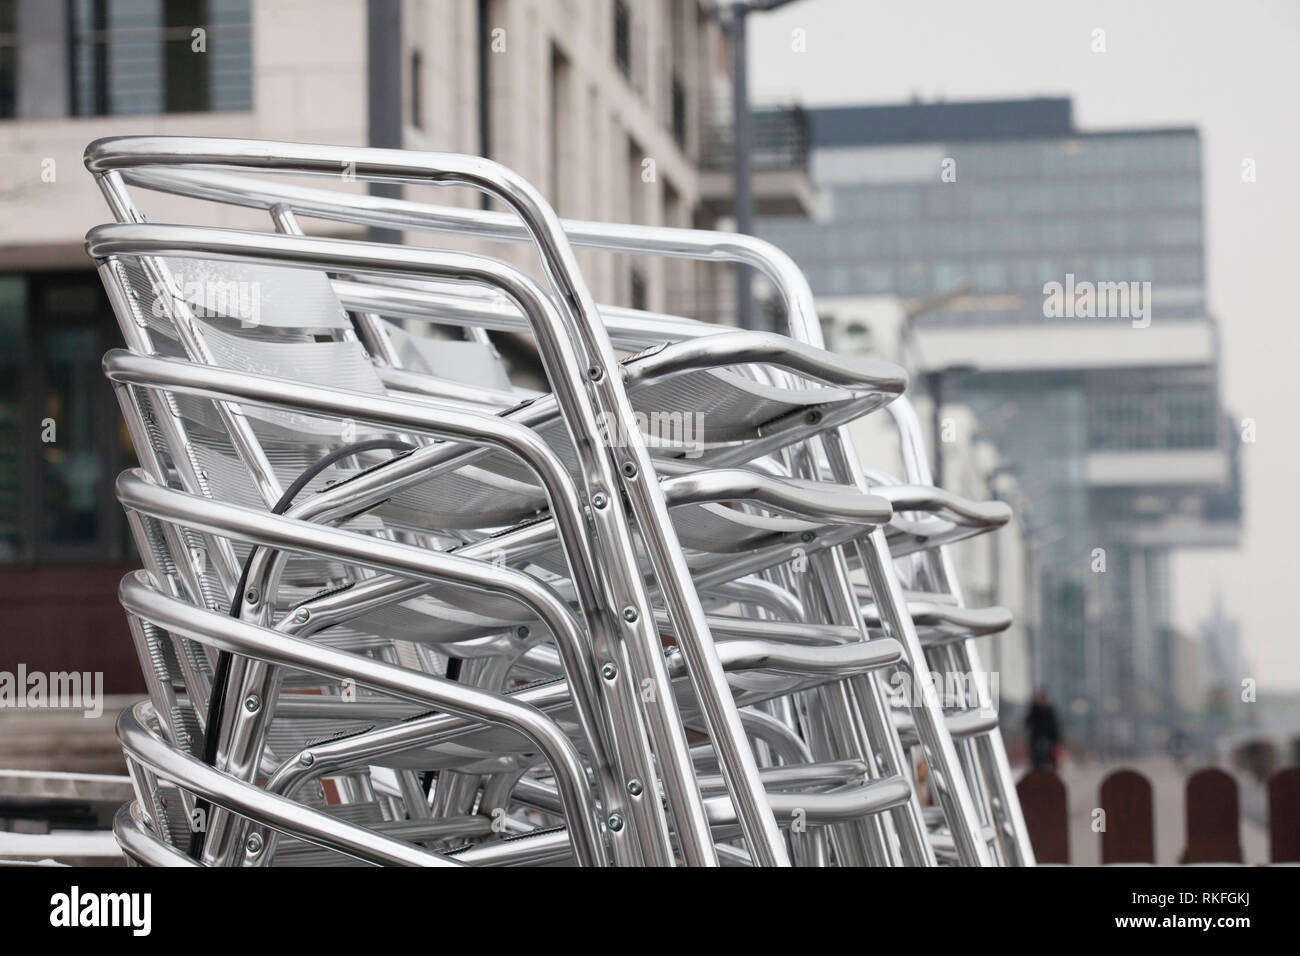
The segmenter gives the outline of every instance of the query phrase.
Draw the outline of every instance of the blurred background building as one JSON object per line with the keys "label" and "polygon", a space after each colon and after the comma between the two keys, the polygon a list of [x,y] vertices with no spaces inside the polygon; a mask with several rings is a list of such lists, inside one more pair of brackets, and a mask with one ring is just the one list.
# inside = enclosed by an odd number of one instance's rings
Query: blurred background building
{"label": "blurred background building", "polygon": [[[1170,627],[1169,554],[1178,547],[1232,546],[1240,533],[1241,503],[1237,439],[1218,398],[1218,327],[1205,302],[1200,140],[1195,128],[1078,131],[1067,98],[768,111],[767,124],[809,127],[817,212],[811,221],[763,217],[757,231],[789,252],[804,269],[841,346],[880,351],[902,359],[916,373],[931,411],[937,471],[948,481],[968,448],[983,440],[998,451],[992,467],[1014,477],[1032,583],[1026,609],[1032,682],[1047,686],[1064,712],[1069,739],[1106,752],[1131,752],[1157,745],[1206,709],[1206,674],[1238,673],[1213,669],[1209,642]],[[1048,283],[1149,283],[1148,322],[1131,311],[1099,317],[1048,317]],[[892,318],[881,300],[898,299]],[[957,405],[971,414],[954,419]]]}

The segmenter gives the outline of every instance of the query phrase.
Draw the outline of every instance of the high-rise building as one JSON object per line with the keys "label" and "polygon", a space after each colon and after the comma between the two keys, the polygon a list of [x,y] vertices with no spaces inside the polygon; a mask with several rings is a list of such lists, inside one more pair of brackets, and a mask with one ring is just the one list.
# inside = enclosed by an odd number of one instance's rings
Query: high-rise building
{"label": "high-rise building", "polygon": [[1240,496],[1235,438],[1219,401],[1217,328],[1206,304],[1200,138],[1196,128],[1082,131],[1075,127],[1067,98],[997,102],[931,103],[804,110],[811,133],[811,172],[819,200],[810,222],[771,217],[760,220],[759,234],[783,247],[806,270],[825,317],[843,329],[866,323],[881,295],[902,299],[901,347],[944,422],[945,407],[958,402],[972,409],[981,437],[995,443],[1004,466],[1013,468],[1025,501],[1024,523],[1041,599],[1031,641],[1034,680],[1050,688],[1076,741],[1120,751],[1161,742],[1169,698],[1160,635],[1170,625],[1169,553],[1180,546],[1231,546],[1240,532]]}

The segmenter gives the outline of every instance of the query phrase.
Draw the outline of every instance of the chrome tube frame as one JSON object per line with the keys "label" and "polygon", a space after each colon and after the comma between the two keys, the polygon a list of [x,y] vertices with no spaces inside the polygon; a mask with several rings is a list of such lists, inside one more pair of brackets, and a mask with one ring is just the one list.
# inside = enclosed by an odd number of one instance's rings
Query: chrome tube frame
{"label": "chrome tube frame", "polygon": [[[824,343],[810,289],[794,263],[781,250],[753,237],[656,227],[566,221],[562,223],[571,243],[609,250],[719,261],[745,262],[765,273],[785,298],[791,333],[796,340],[819,347]],[[468,232],[487,238],[527,242],[529,230],[508,216],[478,211],[425,206],[390,200],[374,205],[358,205],[318,191],[281,188],[260,195],[232,181],[220,182],[218,173],[199,189],[174,169],[132,173],[139,185],[266,209],[281,203],[297,212],[321,218],[447,232]],[[967,863],[990,863],[982,838],[972,796],[959,770],[953,741],[934,713],[942,713],[933,688],[923,688],[922,735],[928,760],[936,770],[937,788],[954,832],[958,852]],[[854,543],[858,558],[877,586],[887,593],[884,604],[890,628],[901,635],[917,673],[924,672],[925,659],[913,626],[902,611],[896,582],[885,563],[890,553],[882,532],[874,532],[868,541]],[[836,480],[852,480],[866,490],[847,429],[842,428],[826,443]],[[693,334],[709,334],[692,328]]]}
{"label": "chrome tube frame", "polygon": [[[1033,866],[1036,862],[1032,845],[1015,786],[1015,782],[1000,729],[995,727],[972,738],[983,784],[987,789],[988,810],[996,829],[1008,865]],[[910,400],[890,408],[891,416],[898,429],[907,479],[915,484],[930,485],[933,481],[923,432]],[[958,578],[953,571],[951,554],[946,547],[942,546],[924,555],[937,590],[954,598],[960,608],[965,606]],[[984,674],[980,651],[971,637],[952,645],[959,666],[965,673]]]}
{"label": "chrome tube frame", "polygon": [[[582,864],[601,865],[607,858],[584,768],[572,743],[547,716],[527,704],[430,675],[423,674],[286,635],[182,602],[161,593],[136,572],[124,578],[118,595],[127,611],[189,638],[249,657],[336,679],[353,680],[362,685],[484,723],[509,727],[532,741],[551,766],[562,794],[575,856]],[[353,557],[378,552],[365,563],[382,568],[402,567],[407,573],[430,575],[446,573],[430,570],[429,554],[406,548],[413,553],[398,559],[391,543],[333,530],[313,529],[306,533],[281,525],[276,532],[258,533],[256,527],[243,530],[239,536],[259,544],[299,547],[308,552],[331,553],[328,545],[314,543],[321,534],[341,552],[355,551]],[[159,517],[220,527],[220,520],[202,516],[215,515],[226,517],[233,506],[179,499],[184,493],[153,487],[152,495],[141,478],[133,480],[140,498],[131,506],[156,512]],[[283,800],[190,758],[204,781],[220,779],[277,800]],[[359,538],[354,544],[343,545],[339,536]],[[249,524],[257,525],[258,514],[250,511]],[[274,825],[277,817],[257,817]],[[189,787],[195,779],[174,781]]]}
{"label": "chrome tube frame", "polygon": [[[144,165],[123,167],[121,175],[126,182],[154,189],[270,209],[278,224],[292,232],[294,212],[331,219],[372,224],[378,222],[437,232],[467,232],[490,238],[536,241],[541,248],[544,261],[553,282],[559,289],[564,318],[578,327],[572,330],[582,335],[584,324],[590,339],[585,345],[608,348],[608,340],[600,341],[605,334],[596,318],[603,319],[611,337],[623,341],[635,340],[639,328],[644,337],[647,314],[605,307],[597,309],[577,292],[585,293],[575,268],[565,275],[567,245],[560,249],[550,248],[534,229],[537,224],[526,217],[523,225],[510,216],[469,210],[447,210],[398,201],[383,200],[374,208],[371,199],[287,186],[265,190],[249,189],[247,178],[209,171],[207,161],[188,157],[181,161],[201,164],[193,167],[156,166],[157,160],[146,160]],[[562,226],[572,244],[624,251],[726,261],[746,261],[768,274],[785,298],[795,337],[820,345],[820,333],[807,284],[785,255],[758,240],[742,237],[657,228],[564,222]],[[960,764],[966,764],[964,751],[957,762],[949,727],[940,709],[936,723],[934,701],[927,699],[914,726],[917,738],[927,751],[927,760],[936,772],[936,789],[944,805],[958,855],[964,862],[987,863],[980,845],[977,816],[973,814],[966,783]],[[851,543],[871,582],[873,596],[880,595],[874,614],[884,633],[898,637],[906,660],[922,672],[926,662],[925,649],[933,646],[928,634],[923,646],[911,614],[917,603],[907,604],[890,565],[898,550],[891,551],[884,532],[878,528],[866,539]],[[861,639],[866,639],[869,622],[844,597],[854,595],[847,577],[847,565],[837,551],[817,559],[824,563],[820,581],[825,593],[814,603],[822,610],[801,609],[805,620],[810,613],[826,614],[835,606],[835,615],[848,617],[842,626],[849,633],[856,631]],[[697,338],[704,335],[711,339],[734,337],[735,343],[701,344],[697,350],[701,356],[722,355],[733,364],[746,348],[759,348],[757,337],[741,343],[742,335],[701,328],[700,324],[665,316],[652,316],[655,337]],[[898,740],[891,729],[878,726],[882,712],[879,696],[856,677],[850,683],[857,689],[845,701],[851,709],[857,708],[857,716],[844,713],[838,734],[853,735],[855,727],[866,729],[863,720],[872,725],[870,736],[878,741]],[[368,303],[378,306],[405,299],[407,308],[414,309],[421,301],[428,305],[429,291],[400,287],[395,279],[392,287],[379,288],[347,278],[334,282],[350,307]],[[837,479],[852,484],[859,493],[868,488],[867,481],[848,443],[847,431],[840,425],[835,432],[823,436],[826,453]],[[722,481],[716,477],[694,479],[681,475],[662,483],[662,500],[673,505],[672,481],[680,484],[679,499],[696,493],[708,499],[708,491],[691,492],[691,481],[703,486]],[[491,303],[471,302],[462,309],[501,323],[520,322],[510,310]],[[228,165],[244,168],[274,168],[281,172],[291,167],[283,155],[269,157],[259,156],[255,162],[232,161]],[[922,554],[935,555],[938,542],[927,529],[899,528],[922,536]],[[814,445],[812,457],[803,459],[802,471],[810,477],[819,476],[818,453]],[[911,498],[898,490],[891,493],[900,506],[918,503],[917,493],[928,489],[911,489]],[[681,639],[680,616],[690,617],[691,608],[679,602],[674,623]],[[844,497],[850,513],[861,513],[862,500]],[[271,143],[273,148],[286,147],[298,151],[297,161],[302,162],[302,151],[316,148]],[[448,294],[440,300],[445,304],[468,301]],[[776,485],[778,498],[792,487],[788,482]],[[809,508],[807,497],[797,496],[799,508]],[[118,172],[105,172],[100,183],[109,182]],[[692,350],[686,348],[673,357],[679,361]],[[757,711],[746,711],[740,715],[744,723]],[[827,498],[815,501],[815,506],[830,507]],[[904,835],[907,823],[899,823],[898,836]],[[1009,804],[1018,812],[1012,788]],[[674,603],[670,600],[668,618],[673,618]],[[917,485],[929,482],[908,475]],[[700,620],[707,630],[714,619]],[[647,362],[650,373],[663,372]],[[930,575],[938,578],[943,567]],[[209,158],[215,150],[202,151]],[[876,840],[890,840],[883,833]],[[1001,745],[1000,735],[995,734],[997,745]],[[310,161],[317,162],[320,158],[314,154]],[[772,499],[763,503],[772,508]],[[542,223],[552,229],[555,223]],[[731,654],[716,655],[719,660]],[[743,472],[752,479],[754,472]],[[738,487],[734,478],[730,487]],[[937,552],[946,559],[940,547]],[[564,299],[566,290],[572,295]]]}
{"label": "chrome tube frame", "polygon": [[[564,336],[557,333],[558,319],[552,305],[527,278],[500,262],[425,250],[417,254],[418,265],[408,260],[395,263],[361,243],[347,243],[351,250],[320,248],[321,240],[280,237],[264,234],[232,234],[189,227],[132,224],[96,227],[86,239],[89,253],[98,260],[121,256],[200,256],[251,259],[260,251],[263,261],[279,262],[296,250],[259,248],[256,240],[285,242],[314,252],[312,269],[350,252],[363,258],[359,273],[385,265],[458,276],[506,290],[535,321],[545,354],[549,349],[556,372],[577,379],[576,361]],[[591,519],[601,526],[593,540],[607,542],[600,565],[591,557],[574,563],[574,579],[582,585],[598,654],[623,663],[624,669],[635,674],[629,656],[648,671],[647,678],[667,696],[667,679],[657,653],[658,637],[630,620],[611,623],[611,608],[648,606],[625,525],[618,508],[592,507]],[[625,780],[653,778],[653,763],[643,734],[627,733],[617,782],[604,774],[607,813],[641,824],[619,829],[613,842],[621,847],[638,838],[649,862],[671,862],[666,822],[658,801],[638,799],[626,793]],[[690,772],[684,738],[670,702],[648,711],[659,717],[656,740],[674,818],[681,820],[683,853],[690,863],[708,862],[711,840]],[[561,472],[552,455],[549,486],[558,515],[570,515],[570,534],[561,538],[576,547],[587,539],[576,519],[581,512],[572,496],[559,494],[567,486],[556,483]],[[607,464],[597,452],[595,418],[589,405],[584,405],[587,429],[573,428],[571,439],[602,472],[600,488],[614,487]],[[606,693],[621,692],[610,705],[623,715],[606,726],[636,729],[639,711],[628,681],[599,684]],[[507,427],[498,419],[478,414],[472,427],[458,429],[453,436],[462,438]],[[456,418],[454,411],[431,408],[426,401],[408,428],[423,431],[433,411],[444,424]],[[531,465],[537,466],[544,445],[530,437]],[[593,581],[589,570],[599,566],[621,572]],[[636,595],[627,598],[614,583],[627,580]],[[344,417],[357,418],[344,404],[332,410]],[[590,501],[611,500],[605,492],[590,492]],[[614,634],[637,634],[634,640],[615,639]],[[600,594],[598,583],[613,590],[613,594]],[[526,434],[520,426],[514,425],[514,435]],[[398,253],[416,251],[392,246]],[[697,820],[694,832],[686,823]]]}
{"label": "chrome tube frame", "polygon": [[[265,792],[261,788],[239,781],[164,743],[146,728],[148,702],[142,702],[120,713],[117,724],[117,732],[128,759],[148,768],[150,773],[198,795],[230,812],[248,814],[281,831],[315,844],[373,864],[409,866],[457,866],[461,863],[411,844],[347,822],[308,807]],[[246,852],[256,856],[262,849],[250,845]]]}
{"label": "chrome tube frame", "polygon": [[[235,167],[332,176],[345,171],[359,179],[468,186],[498,198],[515,212],[535,242],[573,343],[585,352],[588,392],[562,373],[572,369],[553,369],[552,383],[571,403],[571,414],[585,412],[583,425],[595,426],[594,407],[620,426],[605,455],[579,445],[589,492],[603,487],[608,494],[621,487],[643,540],[680,643],[687,655],[697,695],[719,753],[745,836],[756,863],[789,866],[789,856],[758,778],[757,767],[710,639],[701,606],[653,474],[653,463],[637,428],[610,344],[560,221],[533,187],[505,167],[480,158],[441,154],[251,141],[128,137],[96,141],[86,148],[86,168],[99,176],[118,170],[162,165]],[[667,751],[676,741],[658,740],[679,834],[685,855],[693,862],[716,862],[705,822],[696,817],[697,798],[693,790],[693,774]],[[649,603],[637,579],[628,574],[614,587],[626,588],[630,600],[623,615],[629,626],[649,618]],[[600,521],[602,537],[630,550],[631,542],[624,522]],[[652,654],[636,661],[655,685],[661,685]],[[665,732],[673,722],[650,718],[651,725]],[[653,716],[656,701],[648,701],[646,709]],[[615,484],[614,465],[624,480]],[[539,335],[545,357],[549,349]]]}

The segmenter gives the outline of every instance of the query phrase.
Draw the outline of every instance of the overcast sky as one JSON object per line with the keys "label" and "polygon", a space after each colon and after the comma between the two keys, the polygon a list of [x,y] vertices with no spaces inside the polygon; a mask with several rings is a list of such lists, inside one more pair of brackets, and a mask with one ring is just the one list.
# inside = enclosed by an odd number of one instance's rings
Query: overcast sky
{"label": "overcast sky", "polygon": [[[1075,123],[1081,130],[1194,124],[1202,134],[1206,209],[1208,301],[1222,328],[1225,403],[1236,419],[1254,418],[1258,441],[1244,447],[1246,531],[1240,550],[1183,552],[1174,561],[1176,625],[1190,630],[1207,612],[1217,592],[1243,627],[1245,649],[1261,688],[1300,689],[1300,552],[1300,461],[1296,366],[1300,351],[1294,284],[1300,280],[1300,108],[1300,0],[1051,0],[799,0],[782,9],[751,17],[751,88],[755,105],[798,102],[808,106],[900,102],[913,98],[957,100],[1068,94],[1073,99]],[[1256,160],[1257,182],[1241,182],[1244,158]],[[791,51],[794,29],[806,30],[806,53]],[[1105,30],[1106,53],[1091,52],[1096,28]]]}

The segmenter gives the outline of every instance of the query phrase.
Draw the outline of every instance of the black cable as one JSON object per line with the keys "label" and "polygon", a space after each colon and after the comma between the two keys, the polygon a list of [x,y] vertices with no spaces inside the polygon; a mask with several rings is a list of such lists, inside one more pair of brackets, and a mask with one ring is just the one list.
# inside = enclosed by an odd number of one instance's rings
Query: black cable
{"label": "black cable", "polygon": [[[321,472],[341,459],[372,450],[396,450],[404,454],[414,450],[415,446],[400,440],[379,438],[345,445],[326,455],[301,473],[283,493],[271,510],[272,514],[281,514],[288,509],[298,494]],[[209,766],[214,766],[217,758],[217,729],[223,719],[233,658],[230,652],[221,649],[218,654],[206,718],[202,760]],[[211,809],[207,799],[200,797],[196,799],[196,816],[205,823],[203,828],[191,829],[190,856],[198,860],[203,850],[206,834],[206,818]],[[253,559],[259,549],[255,544],[244,561],[229,611],[230,615],[238,620]]]}

